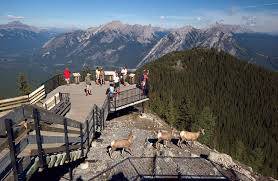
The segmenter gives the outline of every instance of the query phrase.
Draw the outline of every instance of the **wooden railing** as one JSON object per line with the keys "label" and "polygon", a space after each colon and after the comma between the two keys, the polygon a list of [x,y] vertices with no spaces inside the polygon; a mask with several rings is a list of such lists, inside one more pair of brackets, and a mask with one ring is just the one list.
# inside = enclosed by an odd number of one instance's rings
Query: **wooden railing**
{"label": "wooden railing", "polygon": [[117,111],[121,109],[125,108],[129,106],[132,106],[133,103],[134,105],[144,101],[148,100],[148,96],[144,94],[142,90],[138,88],[134,88],[132,89],[126,90],[121,92],[118,94],[117,94],[110,99],[110,110],[113,111]]}
{"label": "wooden railing", "polygon": [[[127,105],[131,105],[136,102],[144,100],[147,98],[138,88],[122,92],[113,98],[117,101],[112,100],[107,97],[101,107],[94,104],[84,123],[83,123],[64,117],[63,114],[57,115],[65,110],[70,103],[69,94],[63,93],[56,95],[49,100],[49,104],[55,103],[55,106],[51,108],[47,106],[44,108],[33,105],[26,105],[16,108],[0,119],[1,144],[0,149],[1,154],[0,161],[0,179],[3,179],[13,171],[13,180],[28,180],[34,172],[40,168],[45,169],[68,163],[87,156],[92,142],[97,132],[101,132],[104,128],[109,113]],[[46,131],[60,134],[41,134]],[[47,144],[55,144],[55,147],[46,147]],[[70,177],[72,180],[72,171],[70,166],[69,169]],[[72,133],[77,136],[71,136]]]}

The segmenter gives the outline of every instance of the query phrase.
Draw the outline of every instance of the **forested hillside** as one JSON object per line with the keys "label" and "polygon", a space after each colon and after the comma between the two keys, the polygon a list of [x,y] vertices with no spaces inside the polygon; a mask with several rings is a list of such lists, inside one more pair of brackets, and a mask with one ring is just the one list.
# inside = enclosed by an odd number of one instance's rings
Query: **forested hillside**
{"label": "forested hillside", "polygon": [[206,133],[200,141],[222,152],[230,154],[233,158],[250,166],[258,172],[269,176],[278,177],[278,103],[278,73],[269,71],[243,61],[239,61],[234,57],[225,53],[213,50],[197,49],[187,51],[170,53],[155,61],[146,65],[137,72],[140,73],[144,67],[150,70],[150,85],[151,87],[149,107],[161,117],[165,119],[170,124],[181,130],[190,130],[197,131],[200,127],[204,128]]}

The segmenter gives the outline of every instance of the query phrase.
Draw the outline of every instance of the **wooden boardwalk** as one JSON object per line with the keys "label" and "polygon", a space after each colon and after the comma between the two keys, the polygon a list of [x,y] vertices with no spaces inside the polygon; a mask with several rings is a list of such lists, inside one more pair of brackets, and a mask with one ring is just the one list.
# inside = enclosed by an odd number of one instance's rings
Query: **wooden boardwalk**
{"label": "wooden boardwalk", "polygon": [[[106,90],[109,86],[109,82],[106,82],[106,84],[101,86],[97,85],[93,82],[91,87],[92,89],[92,95],[88,96],[86,96],[84,90],[85,86],[85,82],[81,82],[80,84],[73,84],[60,86],[48,94],[46,98],[47,99],[59,92],[66,93],[70,93],[70,97],[71,107],[70,111],[66,114],[66,117],[83,123],[90,112],[94,104],[95,104],[100,107],[102,106],[106,97],[106,93],[105,95]],[[129,85],[125,86],[121,85],[120,90],[122,91],[130,89],[135,88],[135,85]]]}
{"label": "wooden boardwalk", "polygon": [[0,170],[0,179],[13,177],[14,180],[26,179],[27,181],[39,168],[45,169],[71,162],[86,156],[90,150],[91,144],[95,136],[96,132],[101,132],[104,128],[106,124],[105,122],[109,113],[131,106],[141,103],[150,99],[146,95],[142,95],[142,91],[134,85],[120,86],[120,93],[109,99],[105,93],[109,86],[109,82],[102,86],[96,85],[93,81],[91,87],[92,95],[85,96],[85,81],[78,84],[63,85],[58,79],[51,79],[42,85],[44,93],[47,96],[36,105],[28,104],[18,107],[8,112],[4,116],[0,117],[0,132],[2,136],[0,140],[0,163],[2,167]]}

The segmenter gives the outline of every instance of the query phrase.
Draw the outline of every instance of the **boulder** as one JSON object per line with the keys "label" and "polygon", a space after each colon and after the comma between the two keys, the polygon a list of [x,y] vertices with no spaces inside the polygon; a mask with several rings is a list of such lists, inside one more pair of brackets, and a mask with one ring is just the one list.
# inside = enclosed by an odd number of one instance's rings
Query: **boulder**
{"label": "boulder", "polygon": [[227,168],[230,168],[234,166],[235,164],[232,159],[231,156],[227,155],[228,154],[214,152],[210,152],[208,158],[211,161],[218,164],[223,166]]}

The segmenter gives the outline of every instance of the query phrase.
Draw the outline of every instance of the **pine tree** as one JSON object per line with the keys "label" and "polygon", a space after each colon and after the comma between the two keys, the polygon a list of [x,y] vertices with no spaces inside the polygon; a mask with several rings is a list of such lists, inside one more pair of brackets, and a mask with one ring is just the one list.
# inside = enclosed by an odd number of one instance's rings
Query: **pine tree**
{"label": "pine tree", "polygon": [[20,73],[18,77],[18,85],[19,95],[26,95],[30,93],[31,92],[31,88],[28,82],[26,75],[22,73]]}
{"label": "pine tree", "polygon": [[194,125],[195,130],[201,128],[205,129],[205,135],[201,136],[200,141],[210,146],[212,146],[214,147],[213,141],[214,139],[215,133],[216,117],[214,116],[213,115],[209,107],[207,106],[205,106],[203,110],[201,112],[197,117],[197,121]]}
{"label": "pine tree", "polygon": [[195,110],[193,104],[191,102],[189,97],[184,97],[181,102],[178,109],[178,119],[177,121],[178,125],[178,129],[182,130],[186,129],[185,130],[191,131],[192,130],[192,126],[195,119]]}
{"label": "pine tree", "polygon": [[166,115],[166,119],[171,126],[174,126],[176,122],[177,116],[177,112],[175,107],[174,104],[172,96],[171,95],[168,105],[168,111]]}

